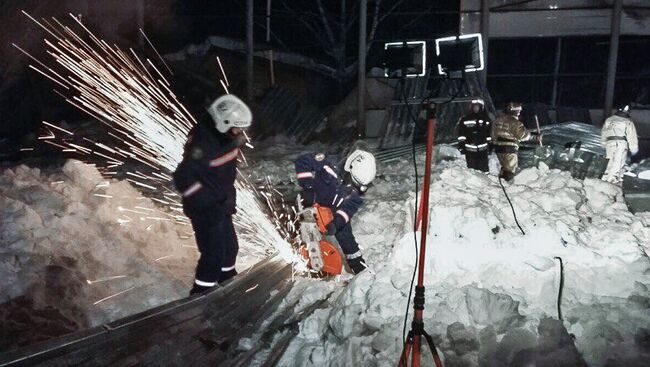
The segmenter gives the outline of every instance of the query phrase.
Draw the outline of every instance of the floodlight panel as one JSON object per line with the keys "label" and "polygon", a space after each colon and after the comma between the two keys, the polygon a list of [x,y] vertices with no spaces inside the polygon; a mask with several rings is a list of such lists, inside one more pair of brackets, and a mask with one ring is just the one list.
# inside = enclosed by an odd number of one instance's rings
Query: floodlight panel
{"label": "floodlight panel", "polygon": [[[451,43],[459,43],[463,40],[473,40],[477,46],[472,47],[470,43],[469,46],[478,50],[475,55],[473,51],[472,54],[478,57],[473,58],[472,63],[464,66],[464,72],[474,72],[484,70],[484,56],[482,42],[482,38],[480,33],[476,33],[472,34],[467,34],[459,36],[454,36],[439,38],[435,40],[436,48],[436,55],[440,58],[442,51],[441,43],[443,45]],[[437,64],[438,71],[440,75],[448,75],[447,71],[443,67],[442,62]]]}
{"label": "floodlight panel", "polygon": [[[411,74],[407,73],[404,77],[411,77],[426,76],[426,41],[408,41],[406,42],[393,42],[385,43],[384,50],[388,50],[388,48],[395,47],[395,48],[400,47],[404,47],[404,45],[409,46],[421,46],[422,50],[422,56],[420,61],[421,63],[421,72],[416,74]],[[390,77],[387,68],[385,68],[385,77]]]}

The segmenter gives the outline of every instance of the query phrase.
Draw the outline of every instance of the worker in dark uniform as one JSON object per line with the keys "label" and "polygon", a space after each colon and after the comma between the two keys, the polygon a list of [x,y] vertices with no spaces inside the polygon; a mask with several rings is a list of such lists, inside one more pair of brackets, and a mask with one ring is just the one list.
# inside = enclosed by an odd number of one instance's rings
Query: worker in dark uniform
{"label": "worker in dark uniform", "polygon": [[322,153],[308,153],[297,158],[295,165],[298,181],[302,189],[303,206],[310,206],[316,203],[332,210],[333,220],[327,227],[327,234],[335,236],[345,255],[346,260],[353,273],[357,274],[366,269],[367,266],[352,231],[351,219],[363,203],[362,196],[376,176],[376,164],[374,156],[370,152],[360,149],[354,149],[347,157],[343,166],[342,177],[337,168],[335,157],[329,157]]}
{"label": "worker in dark uniform", "polygon": [[484,108],[484,102],[480,99],[471,101],[470,112],[459,120],[458,127],[458,146],[460,151],[465,155],[466,159],[467,167],[485,172],[489,171],[488,161],[489,145],[491,142],[490,127],[490,118]]}
{"label": "worker in dark uniform", "polygon": [[236,205],[236,191],[234,186],[239,148],[247,142],[244,130],[252,124],[252,113],[246,104],[234,95],[225,95],[215,100],[208,110],[211,119],[201,120],[190,132],[185,147],[183,159],[175,171],[173,176],[176,187],[182,195],[183,211],[192,223],[200,256],[196,270],[195,281],[190,294],[206,292],[219,283],[223,283],[237,274],[235,265],[238,249],[238,243],[232,219]]}

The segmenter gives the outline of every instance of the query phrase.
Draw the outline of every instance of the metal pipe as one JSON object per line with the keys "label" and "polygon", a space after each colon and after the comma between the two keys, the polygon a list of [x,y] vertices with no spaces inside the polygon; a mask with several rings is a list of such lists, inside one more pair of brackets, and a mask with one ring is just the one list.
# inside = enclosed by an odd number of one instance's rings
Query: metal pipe
{"label": "metal pipe", "polygon": [[551,101],[551,107],[557,107],[558,89],[558,80],[559,76],[561,59],[562,39],[561,37],[558,37],[557,42],[555,58],[555,64],[553,78],[553,87]]}
{"label": "metal pipe", "polygon": [[490,13],[489,0],[481,0],[481,32],[483,40],[484,68],[483,72],[481,74],[481,81],[484,88],[487,88],[488,62],[489,35],[489,29]]}
{"label": "metal pipe", "polygon": [[622,9],[623,0],[615,0],[612,10],[610,47],[607,73],[605,97],[602,122],[610,115],[613,105],[615,82],[617,67],[620,30]]}
{"label": "metal pipe", "polygon": [[359,19],[358,65],[358,86],[357,109],[357,128],[359,137],[363,139],[365,136],[366,125],[365,116],[365,92],[366,60],[366,49],[367,15],[367,0],[360,0]]}
{"label": "metal pipe", "polygon": [[253,0],[247,0],[246,5],[246,72],[246,90],[247,102],[251,103],[253,99],[253,78],[254,74],[253,63],[253,17]]}

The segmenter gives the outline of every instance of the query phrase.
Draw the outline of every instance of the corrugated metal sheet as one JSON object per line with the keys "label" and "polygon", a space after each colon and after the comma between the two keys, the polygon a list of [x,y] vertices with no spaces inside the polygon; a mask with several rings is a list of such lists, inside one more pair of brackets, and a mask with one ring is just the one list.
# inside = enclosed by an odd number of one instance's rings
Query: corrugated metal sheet
{"label": "corrugated metal sheet", "polygon": [[[638,166],[630,172],[623,176],[623,190],[624,198],[629,210],[633,213],[648,211],[650,211],[650,179],[647,178],[647,172],[650,171],[650,159],[645,160],[640,162]],[[640,177],[638,175],[643,172]]]}
{"label": "corrugated metal sheet", "polygon": [[[424,114],[421,103],[424,98],[430,96],[431,92],[427,88],[429,78],[414,78],[403,81],[396,85],[393,100],[387,110],[385,125],[379,147],[385,149],[407,145],[411,144],[415,137],[416,142],[422,139],[425,133]],[[468,74],[464,81],[454,80],[445,80],[441,79],[437,81],[438,86],[434,97],[439,102],[437,116],[436,143],[456,141],[456,125],[460,117],[467,113],[469,101],[477,96],[481,96],[486,102],[488,113],[494,113],[494,107],[488,92],[480,84],[475,74]],[[413,116],[419,120],[417,124],[413,121]],[[445,103],[450,101],[454,95],[453,103]],[[411,111],[412,117],[409,113],[409,106]]]}
{"label": "corrugated metal sheet", "polygon": [[255,138],[262,139],[278,134],[283,134],[293,138],[299,143],[306,143],[313,135],[315,131],[325,123],[326,117],[319,109],[287,89],[276,87],[270,89],[265,95],[255,112],[255,116],[256,122],[254,130]]}
{"label": "corrugated metal sheet", "polygon": [[570,171],[573,177],[580,179],[587,177],[596,178],[602,177],[608,161],[605,157],[605,150],[600,140],[600,128],[586,124],[574,122],[546,126],[540,129],[543,135],[544,148],[529,142],[523,143],[519,152],[520,167],[524,168],[534,166],[541,162],[552,168]]}
{"label": "corrugated metal sheet", "polygon": [[412,143],[415,127],[415,123],[413,117],[418,118],[422,110],[420,102],[427,93],[427,78],[410,78],[400,82],[393,80],[388,81],[394,86],[395,92],[391,103],[387,109],[386,118],[379,147],[383,149],[402,146]]}

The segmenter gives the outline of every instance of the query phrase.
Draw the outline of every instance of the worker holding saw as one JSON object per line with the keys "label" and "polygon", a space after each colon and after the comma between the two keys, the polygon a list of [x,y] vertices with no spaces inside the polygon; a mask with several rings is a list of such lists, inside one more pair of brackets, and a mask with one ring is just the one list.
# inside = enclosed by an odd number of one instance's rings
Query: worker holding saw
{"label": "worker holding saw", "polygon": [[[335,236],[344,254],[346,260],[352,272],[357,274],[365,270],[367,266],[352,231],[351,220],[363,203],[362,197],[376,175],[376,164],[374,156],[366,150],[356,147],[347,157],[340,172],[335,163],[337,159],[327,156],[323,153],[310,153],[302,155],[295,160],[295,165],[298,182],[302,190],[301,194],[302,206],[309,210],[313,208],[318,208],[318,219],[324,228],[321,228],[325,235]],[[324,209],[329,209],[331,220],[323,220],[326,215]],[[310,255],[311,266],[318,265],[313,263],[318,260]],[[305,226],[306,222],[300,225]]]}

